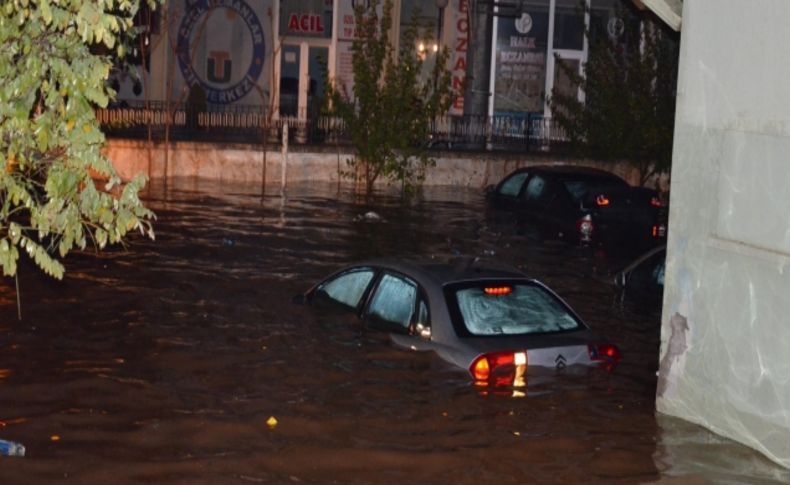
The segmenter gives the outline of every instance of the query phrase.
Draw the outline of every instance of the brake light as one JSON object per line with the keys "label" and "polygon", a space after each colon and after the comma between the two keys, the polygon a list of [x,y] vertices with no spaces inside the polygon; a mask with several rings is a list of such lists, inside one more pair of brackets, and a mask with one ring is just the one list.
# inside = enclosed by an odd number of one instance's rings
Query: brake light
{"label": "brake light", "polygon": [[611,202],[605,195],[601,194],[596,197],[596,204],[599,206],[606,206],[610,205]]}
{"label": "brake light", "polygon": [[590,359],[594,361],[598,361],[610,364],[618,363],[622,357],[619,350],[614,344],[589,344],[588,348]]}
{"label": "brake light", "polygon": [[504,286],[500,287],[488,287],[484,288],[485,294],[491,296],[502,296],[506,295],[511,294],[513,290],[511,286]]}
{"label": "brake light", "polygon": [[470,371],[476,384],[486,385],[490,378],[496,374],[499,374],[496,383],[501,385],[507,379],[507,385],[512,384],[516,369],[516,365],[526,367],[526,353],[522,352],[497,352],[493,353],[484,354],[476,358],[470,367]]}
{"label": "brake light", "polygon": [[588,214],[581,218],[577,222],[577,229],[582,240],[583,241],[588,241],[591,239],[594,228],[594,224],[591,216],[592,215]]}
{"label": "brake light", "polygon": [[658,196],[653,196],[650,201],[650,205],[654,207],[663,207],[664,205]]}
{"label": "brake light", "polygon": [[476,382],[487,381],[490,376],[490,365],[488,360],[486,356],[482,356],[475,360],[472,366],[471,371]]}
{"label": "brake light", "polygon": [[655,237],[664,237],[666,234],[666,226],[663,224],[652,225],[652,236]]}

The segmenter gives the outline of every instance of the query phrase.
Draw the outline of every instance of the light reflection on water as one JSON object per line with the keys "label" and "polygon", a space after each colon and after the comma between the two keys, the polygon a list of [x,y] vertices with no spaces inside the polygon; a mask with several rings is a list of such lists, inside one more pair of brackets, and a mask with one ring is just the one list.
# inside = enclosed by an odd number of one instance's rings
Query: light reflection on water
{"label": "light reflection on water", "polygon": [[[600,281],[626,258],[535,239],[534,234],[488,219],[479,190],[428,188],[421,197],[405,202],[396,195],[380,195],[370,202],[332,186],[291,186],[284,197],[274,190],[262,200],[254,187],[208,187],[186,191],[183,185],[164,194],[154,188],[148,201],[158,214],[156,243],[133,238],[128,252],[117,249],[101,255],[70,255],[66,280],[60,283],[45,279],[24,265],[21,280],[24,321],[18,323],[12,289],[0,285],[0,438],[23,442],[29,455],[24,459],[3,461],[0,477],[9,482],[49,481],[61,477],[98,483],[138,480],[176,481],[441,482],[646,482],[669,479],[747,482],[790,481],[790,475],[751,450],[674,419],[654,417],[659,315],[656,310],[618,302],[612,289]],[[625,358],[615,373],[558,373],[528,369],[523,397],[480,395],[466,376],[431,355],[395,349],[384,335],[372,333],[345,317],[318,317],[307,308],[291,305],[291,297],[345,263],[377,256],[446,258],[458,255],[486,255],[512,263],[547,283],[568,301],[593,328],[618,344]],[[382,220],[359,217],[374,210]],[[265,423],[273,415],[279,423],[272,429]]]}

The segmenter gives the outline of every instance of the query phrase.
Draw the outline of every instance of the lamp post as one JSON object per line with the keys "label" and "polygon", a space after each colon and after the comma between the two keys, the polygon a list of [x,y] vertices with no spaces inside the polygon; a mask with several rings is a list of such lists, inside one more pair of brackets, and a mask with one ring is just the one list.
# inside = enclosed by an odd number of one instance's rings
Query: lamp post
{"label": "lamp post", "polygon": [[[438,9],[437,22],[436,45],[434,50],[436,54],[435,62],[438,62],[439,56],[440,47],[442,43],[442,35],[444,16],[444,9],[448,4],[449,0],[435,0],[435,4]],[[437,78],[438,71],[435,69],[434,82],[434,91],[436,91],[438,79]]]}
{"label": "lamp post", "polygon": [[437,49],[437,53],[442,40],[442,34],[444,15],[444,10],[447,6],[450,0],[435,0],[435,4],[438,9],[437,24],[437,35],[436,40]]}
{"label": "lamp post", "polygon": [[[435,0],[435,4],[438,9],[437,22],[436,43],[434,51],[435,51],[433,87],[433,95],[438,103],[440,100],[436,98],[438,89],[438,72],[439,74],[438,64],[440,57],[440,48],[442,41],[442,32],[444,16],[444,10],[450,0]],[[434,139],[437,135],[437,121],[434,117],[433,123],[433,127],[431,135]]]}

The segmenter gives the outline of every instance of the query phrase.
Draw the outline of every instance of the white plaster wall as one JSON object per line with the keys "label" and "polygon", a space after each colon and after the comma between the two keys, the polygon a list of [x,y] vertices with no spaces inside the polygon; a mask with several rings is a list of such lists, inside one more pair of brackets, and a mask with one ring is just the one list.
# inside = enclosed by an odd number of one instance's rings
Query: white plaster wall
{"label": "white plaster wall", "polygon": [[790,2],[783,0],[685,0],[684,5],[674,151],[667,266],[657,406],[658,411],[690,420],[759,450],[784,466],[790,466],[790,88],[790,28]]}

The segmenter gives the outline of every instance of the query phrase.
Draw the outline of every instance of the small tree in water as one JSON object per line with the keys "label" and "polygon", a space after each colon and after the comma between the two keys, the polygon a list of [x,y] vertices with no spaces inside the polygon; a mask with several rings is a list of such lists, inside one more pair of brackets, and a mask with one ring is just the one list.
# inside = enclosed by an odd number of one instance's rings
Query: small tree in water
{"label": "small tree in water", "polygon": [[352,45],[353,93],[348,93],[344,86],[328,83],[329,114],[342,118],[356,152],[355,158],[347,160],[350,170],[343,175],[352,178],[362,177],[367,194],[371,192],[374,184],[380,177],[399,182],[408,191],[423,179],[426,168],[436,163],[426,153],[431,124],[436,117],[446,113],[451,103],[450,74],[446,66],[449,53],[445,47],[436,53],[436,60],[427,78],[422,76],[424,60],[416,48],[419,35],[417,12],[413,13],[410,25],[401,37],[401,48],[396,52],[389,39],[392,20],[392,0],[386,0],[382,6],[378,0],[372,0],[367,9],[358,6],[355,11],[356,36]]}
{"label": "small tree in water", "polygon": [[[89,241],[99,250],[109,243],[121,242],[128,231],[135,230],[154,238],[150,221],[155,215],[142,205],[137,193],[146,182],[141,176],[123,186],[111,163],[100,152],[105,140],[93,112],[96,106],[104,107],[115,93],[105,85],[112,62],[109,52],[123,58],[130,35],[134,34],[133,19],[139,7],[138,0],[107,0],[98,3],[86,0],[63,2],[47,0],[5,1],[0,10],[0,117],[0,264],[4,276],[15,276],[21,248],[46,274],[61,279],[65,270],[60,260],[76,247],[84,249]],[[94,177],[105,181],[97,183]]]}
{"label": "small tree in water", "polygon": [[[651,14],[646,12],[642,19],[641,36],[631,36],[630,42],[620,43],[619,39],[602,35],[591,41],[589,56],[582,75],[563,63],[559,64],[561,72],[585,93],[585,101],[579,101],[574,93],[562,93],[555,90],[550,99],[553,119],[564,129],[578,155],[606,160],[626,160],[638,169],[642,185],[655,175],[668,172],[671,166],[679,44],[676,34],[667,31],[666,27]],[[624,5],[619,16],[627,16]]]}

